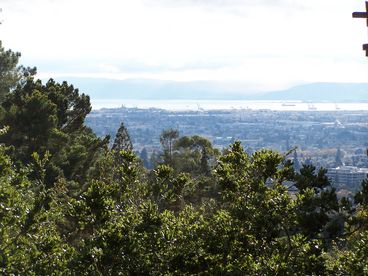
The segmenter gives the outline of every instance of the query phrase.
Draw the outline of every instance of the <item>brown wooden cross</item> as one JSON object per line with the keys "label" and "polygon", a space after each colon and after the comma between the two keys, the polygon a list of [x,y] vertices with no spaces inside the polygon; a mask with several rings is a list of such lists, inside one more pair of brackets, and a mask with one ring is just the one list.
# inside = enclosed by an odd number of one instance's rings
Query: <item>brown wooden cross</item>
{"label": "brown wooden cross", "polygon": [[[353,18],[364,18],[366,19],[366,23],[368,27],[368,1],[365,2],[366,6],[366,12],[355,12],[352,14]],[[368,56],[368,44],[363,44],[363,49],[366,53],[367,58]]]}

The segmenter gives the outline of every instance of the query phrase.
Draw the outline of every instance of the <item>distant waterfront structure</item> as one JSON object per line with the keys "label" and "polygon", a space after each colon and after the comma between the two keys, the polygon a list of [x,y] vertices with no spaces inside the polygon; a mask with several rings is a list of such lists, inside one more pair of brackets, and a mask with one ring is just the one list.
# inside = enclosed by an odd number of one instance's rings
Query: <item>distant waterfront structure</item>
{"label": "distant waterfront structure", "polygon": [[317,108],[312,104],[308,104],[308,110],[317,110]]}
{"label": "distant waterfront structure", "polygon": [[340,167],[333,168],[329,168],[327,174],[327,176],[331,182],[332,185],[337,186],[342,186],[357,189],[359,188],[363,180],[367,178],[368,172],[368,168],[360,168],[353,166],[338,166]]}
{"label": "distant waterfront structure", "polygon": [[283,101],[282,106],[286,107],[284,106],[292,106],[292,107],[296,106],[296,103],[294,102],[284,102]]}

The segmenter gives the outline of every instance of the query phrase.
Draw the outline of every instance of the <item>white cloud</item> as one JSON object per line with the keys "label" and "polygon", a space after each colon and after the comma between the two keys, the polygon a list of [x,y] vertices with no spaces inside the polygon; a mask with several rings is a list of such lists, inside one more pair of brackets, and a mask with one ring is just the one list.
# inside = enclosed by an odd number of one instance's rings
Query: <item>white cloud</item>
{"label": "white cloud", "polygon": [[[341,0],[272,0],[144,0],[140,1],[134,0],[77,0],[1,0],[0,4],[3,8],[4,24],[0,26],[0,34],[5,46],[22,52],[27,61],[37,66],[39,61],[47,66],[39,66],[39,71],[45,74],[53,68],[59,74],[85,74],[119,78],[136,77],[181,80],[219,80],[247,82],[264,89],[302,82],[323,81],[365,81],[366,75],[364,52],[360,50],[362,44],[367,41],[365,20],[353,20],[350,15],[354,11],[364,9],[364,3]],[[62,62],[64,72],[56,66]]]}

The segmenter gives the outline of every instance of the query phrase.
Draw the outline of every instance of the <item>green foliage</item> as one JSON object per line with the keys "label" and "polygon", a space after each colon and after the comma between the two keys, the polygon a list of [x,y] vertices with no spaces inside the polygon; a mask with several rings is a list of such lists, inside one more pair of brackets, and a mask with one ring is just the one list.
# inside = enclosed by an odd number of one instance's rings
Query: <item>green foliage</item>
{"label": "green foliage", "polygon": [[[44,171],[44,166],[47,161],[47,156],[41,159],[38,155],[34,155],[35,165],[34,170],[37,171],[38,179],[30,182],[27,176],[31,172],[29,168],[17,170],[13,165],[10,159],[5,153],[5,148],[1,145],[0,174],[0,223],[1,227],[0,236],[0,269],[3,274],[46,274],[51,271],[55,273],[61,273],[65,271],[67,263],[72,255],[74,250],[68,245],[64,243],[58,232],[58,223],[64,218],[61,211],[62,207],[57,200],[57,196],[60,192],[61,186],[57,185],[50,191],[48,198],[46,196],[43,183]],[[46,197],[49,201],[48,208],[45,208],[45,203]]]}
{"label": "green foliage", "polygon": [[21,55],[19,52],[14,52],[11,50],[5,50],[0,40],[0,102],[4,99],[5,95],[7,94],[18,85],[22,85],[26,79],[35,75],[36,73],[36,68],[31,68],[18,65],[19,59]]}
{"label": "green foliage", "polygon": [[[354,252],[335,248],[336,255],[331,255],[330,236],[326,235],[329,223],[339,210],[333,188],[329,189],[322,170],[317,173],[310,167],[302,169],[300,174],[293,174],[292,163],[284,161],[283,155],[267,150],[261,150],[250,156],[245,152],[239,142],[235,142],[219,159],[213,174],[213,179],[221,196],[206,193],[207,200],[193,200],[194,194],[202,195],[199,179],[192,178],[198,174],[178,173],[167,165],[159,165],[149,178],[143,176],[145,172],[136,156],[130,151],[119,151],[121,163],[116,163],[115,154],[107,149],[100,154],[89,177],[83,180],[84,185],[77,195],[72,192],[74,179],[59,178],[51,188],[46,188],[47,168],[51,158],[47,150],[44,156],[34,152],[30,168],[16,170],[2,146],[1,173],[2,212],[0,217],[2,249],[1,265],[3,273],[24,273],[47,274],[51,271],[55,273],[100,274],[104,275],[127,274],[252,274],[256,275],[287,274],[325,274],[332,271],[365,273],[365,231],[350,242]],[[299,191],[290,193],[284,182],[294,180]],[[355,261],[360,261],[362,265],[356,268],[351,267]],[[183,138],[181,142],[190,142],[190,138]]]}
{"label": "green foliage", "polygon": [[51,80],[44,84],[29,78],[33,70],[24,70],[16,66],[20,54],[0,49],[0,61],[7,60],[6,74],[0,73],[0,78],[10,80],[0,93],[8,93],[2,102],[3,114],[0,120],[0,153],[0,270],[2,274],[59,275],[199,275],[323,275],[327,274],[354,275],[367,275],[368,243],[368,182],[364,181],[354,200],[346,198],[338,199],[326,176],[326,170],[307,165],[295,172],[292,163],[282,154],[264,148],[248,156],[238,140],[221,154],[206,138],[198,136],[179,137],[178,131],[171,129],[163,131],[160,139],[163,149],[162,161],[156,158],[157,167],[148,172],[132,151],[131,141],[124,125],[120,126],[112,151],[107,148],[109,138],[99,139],[83,123],[91,108],[89,98],[64,81],[61,85]]}
{"label": "green foliage", "polygon": [[172,158],[173,162],[173,166],[177,171],[190,173],[192,174],[199,175],[210,176],[211,171],[211,167],[213,167],[216,160],[218,153],[212,146],[211,142],[206,138],[195,135],[196,136],[184,136],[179,138],[175,143],[173,148],[176,152],[174,153]]}
{"label": "green foliage", "polygon": [[333,271],[338,272],[342,275],[344,274],[357,275],[366,275],[368,272],[368,231],[364,231],[353,237],[352,242],[349,249],[342,249],[339,253],[338,257],[338,261],[334,264],[335,266],[331,268]]}
{"label": "green foliage", "polygon": [[336,194],[334,188],[330,187],[330,184],[326,175],[326,170],[321,169],[315,174],[315,167],[308,165],[304,165],[300,170],[300,174],[296,174],[296,182],[295,186],[299,189],[300,192],[297,196],[297,202],[298,206],[297,211],[299,224],[303,233],[314,237],[324,232],[325,235],[330,236],[335,236],[343,230],[335,227],[337,223],[334,223],[333,218],[339,210],[339,206]]}
{"label": "green foliage", "polygon": [[361,191],[357,192],[357,193],[354,198],[356,204],[358,204],[365,207],[366,208],[368,208],[368,179],[367,179],[363,181],[361,187],[362,185],[362,187]]}
{"label": "green foliage", "polygon": [[133,150],[133,146],[129,135],[127,130],[123,122],[122,122],[117,132],[112,148],[114,151],[118,152],[122,150],[128,151],[132,151]]}
{"label": "green foliage", "polygon": [[172,168],[166,165],[161,165],[155,169],[155,181],[152,186],[152,195],[155,201],[161,210],[165,210],[166,209],[179,211],[184,204],[184,198],[190,191],[190,177],[186,174],[182,173],[176,176],[174,176]]}
{"label": "green foliage", "polygon": [[4,114],[0,123],[9,127],[7,133],[0,137],[0,141],[13,148],[12,155],[15,160],[23,164],[30,164],[33,152],[43,155],[47,152],[51,153],[50,162],[46,169],[47,186],[51,186],[56,179],[61,176],[81,182],[85,180],[99,153],[108,144],[108,138],[102,140],[96,137],[91,130],[84,126],[84,119],[91,109],[89,97],[83,94],[79,94],[78,90],[65,82],[58,84],[51,79],[44,85],[39,81],[28,79],[23,86],[19,86],[7,96],[2,104]]}
{"label": "green foliage", "polygon": [[160,136],[160,142],[163,148],[163,159],[165,164],[172,165],[173,163],[172,157],[174,148],[174,144],[176,140],[179,136],[179,134],[178,130],[172,129],[166,129],[168,130],[163,130]]}

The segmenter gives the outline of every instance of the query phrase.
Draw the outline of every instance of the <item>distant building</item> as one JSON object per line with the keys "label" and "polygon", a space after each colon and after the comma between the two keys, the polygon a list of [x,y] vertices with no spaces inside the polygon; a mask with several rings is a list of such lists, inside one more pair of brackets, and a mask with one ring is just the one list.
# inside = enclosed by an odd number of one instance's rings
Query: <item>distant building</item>
{"label": "distant building", "polygon": [[336,154],[335,161],[335,165],[336,167],[340,167],[345,165],[343,161],[343,154],[341,150],[339,149],[341,148],[338,148]]}
{"label": "distant building", "polygon": [[301,167],[300,164],[300,163],[298,159],[297,152],[298,151],[294,150],[293,163],[293,167],[296,172],[299,172]]}
{"label": "distant building", "polygon": [[327,175],[333,185],[338,186],[342,186],[349,187],[355,189],[359,188],[363,180],[367,178],[368,172],[368,168],[360,168],[352,166],[340,166],[336,168],[332,168],[328,169]]}

